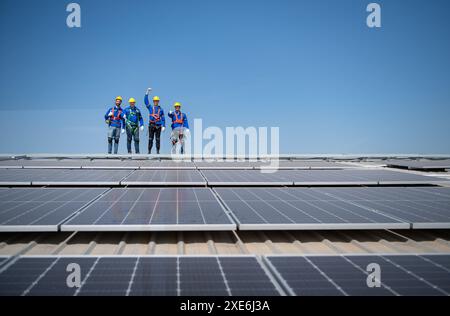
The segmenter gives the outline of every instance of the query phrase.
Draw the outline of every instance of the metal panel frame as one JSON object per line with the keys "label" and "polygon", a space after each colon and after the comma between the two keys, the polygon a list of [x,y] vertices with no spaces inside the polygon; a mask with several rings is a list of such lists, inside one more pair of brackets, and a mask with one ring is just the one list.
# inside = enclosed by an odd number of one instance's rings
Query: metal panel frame
{"label": "metal panel frame", "polygon": [[207,184],[208,186],[225,187],[232,186],[236,187],[243,186],[293,186],[294,182],[289,181],[281,182],[283,181],[275,182],[222,182],[208,181]]}
{"label": "metal panel frame", "polygon": [[413,222],[412,224],[412,228],[415,229],[450,229],[450,222],[431,222],[419,223]]}
{"label": "metal panel frame", "polygon": [[[0,225],[0,232],[57,232],[59,231],[58,227],[60,223],[53,225]],[[75,210],[74,213],[76,212]]]}
{"label": "metal panel frame", "polygon": [[238,229],[243,231],[258,230],[373,230],[396,229],[402,230],[411,229],[411,224],[406,222],[392,223],[323,223],[308,223],[302,224],[298,223],[267,224],[263,223],[255,224],[243,224],[239,222],[238,225]]}
{"label": "metal panel frame", "polygon": [[229,231],[236,230],[236,224],[231,223],[229,224],[147,224],[131,225],[127,224],[121,225],[78,225],[62,224],[60,229],[63,231],[132,231]]}

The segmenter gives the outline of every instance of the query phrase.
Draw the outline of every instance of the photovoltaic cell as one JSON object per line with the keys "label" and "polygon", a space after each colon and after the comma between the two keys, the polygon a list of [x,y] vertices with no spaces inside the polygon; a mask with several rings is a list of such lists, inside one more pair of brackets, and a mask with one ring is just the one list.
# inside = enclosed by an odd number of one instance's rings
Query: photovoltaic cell
{"label": "photovoltaic cell", "polygon": [[85,210],[62,225],[60,230],[67,231],[119,231],[123,230],[134,231],[163,230],[167,231],[200,230],[235,230],[235,225],[210,190],[206,188],[138,188],[121,189],[117,188],[112,190],[90,205]]}
{"label": "photovoltaic cell", "polygon": [[[98,257],[90,256],[78,257],[20,257],[16,262],[0,272],[0,295],[116,295],[120,296],[131,295],[200,295],[204,296],[231,295],[259,296],[264,295],[282,295],[280,288],[274,284],[268,274],[262,267],[254,256],[231,256],[227,257],[213,256],[185,256],[179,257],[175,256],[161,257],[157,256],[137,257],[115,256]],[[66,282],[68,274],[66,270],[68,264],[79,264],[82,277],[80,288],[68,287]]]}
{"label": "photovoltaic cell", "polygon": [[[347,256],[267,256],[266,258],[273,272],[286,287],[291,294],[300,296],[327,295],[337,296],[341,295],[358,296],[376,296],[380,295],[387,296],[393,295],[410,296],[419,296],[430,295],[434,296],[449,295],[450,279],[450,270],[439,262],[450,262],[450,255],[430,255],[426,256],[406,255],[349,255]],[[367,281],[373,281],[373,278],[368,274],[373,272],[372,267],[373,263],[380,267],[380,287],[369,287]]]}
{"label": "photovoltaic cell", "polygon": [[84,189],[80,188],[14,188],[0,190],[0,231],[58,231],[58,225],[105,191],[105,189],[95,188]]}

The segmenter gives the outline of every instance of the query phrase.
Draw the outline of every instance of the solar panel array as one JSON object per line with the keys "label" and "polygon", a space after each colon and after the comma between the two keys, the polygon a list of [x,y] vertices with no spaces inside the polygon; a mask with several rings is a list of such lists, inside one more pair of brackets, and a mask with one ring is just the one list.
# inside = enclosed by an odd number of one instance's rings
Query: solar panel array
{"label": "solar panel array", "polygon": [[[294,295],[303,296],[325,295],[338,296],[347,295],[382,296],[450,295],[450,254],[430,254],[426,255],[366,255],[324,256],[318,255],[296,256],[265,256],[260,260],[253,256],[80,256],[22,256],[0,268],[0,296],[11,295],[68,295],[72,296],[95,295],[163,295],[224,296],[229,295],[252,296]],[[80,267],[81,287],[70,287],[66,281],[75,264]],[[380,274],[377,280],[372,273],[378,267]]]}
{"label": "solar panel array", "polygon": [[[324,295],[339,296],[343,295],[360,296],[424,296],[428,295],[437,296],[450,295],[450,255],[384,255],[355,255],[351,256],[269,256],[265,258],[278,278],[286,287],[291,295],[305,296]],[[370,276],[374,264],[378,265],[380,273],[380,286],[369,287],[369,284],[374,284],[375,279]]]}
{"label": "solar panel array", "polygon": [[[122,256],[100,257],[89,256],[77,257],[53,257],[21,257],[13,264],[2,270],[0,274],[0,296],[11,295],[73,295],[77,296],[92,295],[112,295],[119,296],[132,295],[184,296],[191,295],[224,296],[231,295],[254,296],[279,295],[284,293],[279,287],[273,283],[269,274],[260,264],[255,256],[206,256],[196,257],[186,256],[178,257],[174,256],[162,257],[155,256],[147,257],[130,257]],[[79,264],[82,278],[80,287],[69,287],[66,282],[68,274],[66,269],[69,264]]]}
{"label": "solar panel array", "polygon": [[137,188],[121,189],[113,189],[90,205],[82,212],[62,225],[61,230],[66,231],[138,231],[161,230],[167,231],[194,230],[234,230],[236,226],[209,188]]}
{"label": "solar panel array", "polygon": [[271,229],[275,230],[286,229],[371,229],[450,228],[450,188],[428,187],[366,187],[316,188],[215,188],[218,195],[235,217],[240,230],[246,230]]}

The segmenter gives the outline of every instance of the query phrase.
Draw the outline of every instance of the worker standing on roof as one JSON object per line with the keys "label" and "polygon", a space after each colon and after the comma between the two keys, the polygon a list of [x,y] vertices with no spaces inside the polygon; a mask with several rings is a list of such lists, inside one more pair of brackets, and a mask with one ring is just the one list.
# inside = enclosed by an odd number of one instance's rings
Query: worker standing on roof
{"label": "worker standing on roof", "polygon": [[184,138],[189,132],[189,127],[187,118],[187,114],[181,112],[181,103],[175,101],[174,106],[175,111],[169,111],[168,116],[173,120],[171,125],[172,129],[171,139],[172,145],[172,153],[176,153],[176,148],[177,144],[180,145],[180,153],[183,154],[184,152]]}
{"label": "worker standing on roof", "polygon": [[130,98],[128,102],[129,102],[129,106],[124,110],[124,116],[127,135],[127,149],[129,154],[133,153],[132,152],[131,147],[132,140],[134,139],[135,149],[135,153],[138,154],[140,153],[139,146],[139,131],[143,131],[144,127],[144,124],[141,112],[135,105],[136,102],[134,98]]}
{"label": "worker standing on roof", "polygon": [[125,124],[123,116],[123,111],[121,107],[122,100],[122,96],[117,96],[115,100],[115,106],[108,109],[105,115],[105,121],[109,128],[108,131],[108,154],[112,154],[112,143],[114,138],[114,154],[118,154],[118,149],[120,134],[125,132]]}
{"label": "worker standing on roof", "polygon": [[160,138],[161,132],[164,132],[165,128],[165,118],[164,111],[159,105],[160,100],[158,96],[153,96],[153,105],[150,104],[148,97],[149,94],[152,89],[148,88],[145,95],[144,101],[146,106],[149,111],[149,135],[148,150],[148,154],[150,154],[153,146],[153,140],[156,135],[156,146],[157,154],[161,153],[160,152]]}

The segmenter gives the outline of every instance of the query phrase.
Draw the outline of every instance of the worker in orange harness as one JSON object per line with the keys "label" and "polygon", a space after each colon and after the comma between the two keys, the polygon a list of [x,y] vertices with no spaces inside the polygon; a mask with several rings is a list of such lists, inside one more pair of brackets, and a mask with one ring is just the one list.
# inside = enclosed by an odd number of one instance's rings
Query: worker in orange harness
{"label": "worker in orange harness", "polygon": [[144,98],[144,102],[146,106],[149,111],[149,135],[148,150],[148,154],[150,154],[153,146],[153,141],[156,135],[156,150],[158,155],[160,152],[160,138],[161,132],[164,132],[165,128],[165,118],[164,111],[159,105],[160,98],[157,96],[153,96],[153,105],[150,104],[148,97],[149,94],[152,89],[148,87]]}
{"label": "worker in orange harness", "polygon": [[184,138],[189,132],[189,127],[187,118],[187,114],[181,112],[181,103],[175,101],[174,106],[175,111],[169,111],[168,116],[173,120],[171,125],[172,129],[171,139],[172,145],[172,153],[176,153],[176,146],[179,145],[180,147],[180,153],[183,154],[184,152]]}

